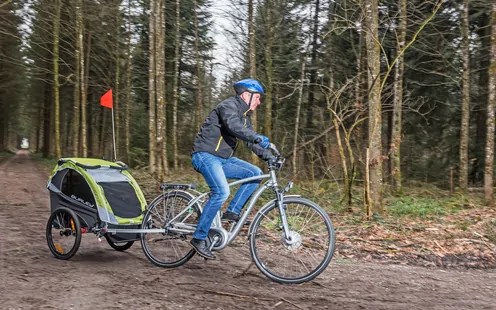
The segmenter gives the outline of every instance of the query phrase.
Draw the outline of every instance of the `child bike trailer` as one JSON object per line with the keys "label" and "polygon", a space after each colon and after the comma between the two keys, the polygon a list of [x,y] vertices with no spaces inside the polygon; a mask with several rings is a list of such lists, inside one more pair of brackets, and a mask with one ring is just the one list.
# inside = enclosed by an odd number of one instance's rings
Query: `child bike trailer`
{"label": "child bike trailer", "polygon": [[64,158],[59,160],[50,177],[47,186],[50,193],[50,206],[51,212],[46,229],[46,237],[49,248],[53,255],[59,259],[69,259],[76,253],[80,245],[82,234],[89,232],[96,234],[98,238],[104,237],[113,249],[120,251],[128,250],[135,241],[140,239],[139,230],[146,207],[146,200],[138,184],[127,170],[127,166],[121,162],[111,162],[99,159],[83,158]]}

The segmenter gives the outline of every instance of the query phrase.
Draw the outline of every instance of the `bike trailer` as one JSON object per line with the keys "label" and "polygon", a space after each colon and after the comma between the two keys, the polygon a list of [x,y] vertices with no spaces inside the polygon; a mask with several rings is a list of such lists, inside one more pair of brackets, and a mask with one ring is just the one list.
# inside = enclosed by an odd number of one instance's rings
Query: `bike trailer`
{"label": "bike trailer", "polygon": [[[143,214],[146,209],[146,200],[138,184],[127,170],[127,166],[119,162],[111,162],[99,159],[85,158],[61,158],[52,172],[47,185],[50,195],[51,213],[61,207],[66,207],[72,210],[77,214],[83,228],[120,228],[138,229],[142,221]],[[139,239],[139,234],[119,233],[111,236],[117,241]]]}

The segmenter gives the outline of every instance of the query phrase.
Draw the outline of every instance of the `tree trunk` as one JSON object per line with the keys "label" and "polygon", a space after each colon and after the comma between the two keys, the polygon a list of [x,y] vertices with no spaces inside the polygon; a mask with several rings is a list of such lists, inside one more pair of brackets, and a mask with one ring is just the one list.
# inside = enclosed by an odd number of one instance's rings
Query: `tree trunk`
{"label": "tree trunk", "polygon": [[301,68],[300,83],[298,91],[298,100],[296,113],[295,126],[295,130],[293,146],[293,155],[292,162],[293,174],[293,178],[296,180],[298,176],[297,161],[297,147],[299,131],[300,119],[300,115],[303,97],[303,88],[305,75],[306,57],[306,53],[301,61]]}
{"label": "tree trunk", "polygon": [[378,0],[371,0],[366,2],[365,8],[366,34],[366,41],[368,65],[368,87],[369,91],[368,95],[369,117],[369,156],[370,192],[370,199],[367,203],[371,211],[382,212],[382,152],[381,141],[382,137],[381,100],[380,59],[380,49],[378,33]]}
{"label": "tree trunk", "polygon": [[48,158],[51,153],[51,146],[52,136],[51,132],[52,124],[51,120],[52,110],[52,97],[53,89],[52,85],[48,82],[50,79],[49,74],[47,73],[44,80],[44,98],[43,121],[43,157]]}
{"label": "tree trunk", "polygon": [[[81,77],[81,135],[82,157],[88,157],[88,135],[87,112],[87,102],[89,71],[90,67],[91,47],[91,39],[92,37],[91,32],[88,32],[87,44],[86,55],[86,61],[82,57],[80,67]],[[81,43],[81,55],[84,55],[84,48],[82,41]],[[83,40],[83,37],[79,37],[81,41]],[[90,129],[91,127],[91,118],[90,120]]]}
{"label": "tree trunk", "polygon": [[60,127],[60,114],[59,87],[60,89],[59,80],[59,34],[60,24],[61,4],[62,6],[61,0],[55,0],[55,14],[53,28],[53,79],[54,83],[53,87],[54,91],[53,95],[55,110],[54,120],[55,128],[55,154],[57,158],[61,157]]}
{"label": "tree trunk", "polygon": [[[487,87],[488,83],[488,70],[479,70],[478,84],[484,87],[478,87],[478,92],[476,101],[477,103],[474,109],[476,130],[476,134],[473,145],[475,152],[475,160],[471,161],[471,170],[469,174],[469,181],[474,185],[478,185],[483,183],[484,173],[484,169],[483,165],[484,161],[485,138],[486,130],[486,109],[488,101]],[[477,34],[481,39],[481,47],[478,52],[479,54],[478,58],[479,68],[488,68],[490,60],[489,57],[489,50],[491,43],[490,12],[483,14],[481,27],[476,30]]]}
{"label": "tree trunk", "polygon": [[493,191],[494,158],[494,142],[495,120],[496,90],[496,2],[493,2],[491,20],[491,39],[490,58],[488,92],[487,123],[486,149],[485,160],[484,185],[485,191],[485,197],[487,205],[494,208]]}
{"label": "tree trunk", "polygon": [[[354,92],[355,98],[355,105],[359,108],[357,109],[363,110],[363,100],[362,91],[364,84],[364,79],[362,71],[362,63],[364,59],[363,46],[363,29],[359,25],[361,31],[357,32],[358,36],[358,46],[355,53],[356,57],[356,63],[357,77],[355,81],[355,88]],[[353,43],[353,37],[352,40]]]}
{"label": "tree trunk", "polygon": [[160,148],[160,162],[158,166],[159,171],[158,175],[160,180],[164,181],[164,175],[168,174],[167,146],[166,123],[166,113],[165,90],[165,13],[164,0],[159,0],[156,7],[157,11],[156,16],[156,46],[155,50],[156,54],[156,59],[157,99],[157,144]]}
{"label": "tree trunk", "polygon": [[315,89],[317,78],[317,66],[316,59],[317,61],[318,44],[317,40],[319,36],[318,30],[319,24],[319,12],[320,0],[315,0],[315,8],[313,20],[312,25],[312,38],[310,60],[308,93],[307,110],[307,127],[310,131],[310,134],[313,135],[314,133],[313,131],[315,127],[314,120],[314,115],[316,111],[314,103],[315,93]]}
{"label": "tree trunk", "polygon": [[[358,36],[357,46],[355,48],[353,36],[354,32],[351,32],[352,36],[351,40],[354,52],[355,52],[356,66],[356,74],[357,74],[354,86],[354,95],[355,105],[358,111],[358,117],[366,116],[365,115],[366,108],[364,106],[364,92],[367,88],[367,52],[364,41],[364,37],[365,35],[363,25],[364,20],[362,19],[360,24],[358,25],[356,33]],[[365,156],[368,145],[368,121],[364,121],[361,126],[361,145],[362,163],[366,160]],[[365,197],[369,197],[366,194]]]}
{"label": "tree trunk", "polygon": [[6,150],[5,139],[5,135],[6,125],[8,121],[6,115],[6,109],[5,104],[1,99],[0,102],[0,152]]}
{"label": "tree trunk", "polygon": [[[181,16],[180,12],[181,4],[180,6],[181,0],[176,0],[176,10],[175,33],[175,50],[174,54],[173,87],[173,98],[172,121],[172,136],[173,158],[173,165],[175,170],[177,170],[179,166],[178,147],[178,133],[177,129],[178,125],[177,119],[179,99],[179,76],[180,54],[181,49],[180,48],[181,41],[180,38]],[[199,127],[195,129],[199,131]]]}
{"label": "tree trunk", "polygon": [[[86,133],[87,137],[87,141],[88,149],[87,148],[88,157],[94,157],[98,154],[97,150],[98,146],[98,137],[96,136],[98,132],[98,128],[100,113],[97,113],[101,107],[98,103],[94,105],[89,105],[87,108],[87,115],[89,115],[89,121],[90,125]],[[91,98],[89,101],[92,102]]]}
{"label": "tree trunk", "polygon": [[[334,77],[332,55],[333,55],[332,42],[332,35],[331,30],[333,26],[334,19],[335,3],[329,0],[327,13],[328,17],[328,26],[326,38],[327,42],[327,49],[328,67],[327,69],[329,82],[328,87],[329,88],[328,93],[329,95],[334,93]],[[331,134],[326,134],[325,141],[325,157],[328,163],[331,163],[332,159],[332,151],[331,153],[333,143],[332,141]],[[325,106],[326,111],[327,119],[331,119],[330,115],[329,106]],[[329,125],[326,122],[324,125],[325,126]]]}
{"label": "tree trunk", "polygon": [[466,191],[468,184],[468,150],[469,132],[470,110],[470,55],[469,36],[470,32],[469,27],[469,0],[464,0],[462,6],[462,30],[461,28],[462,36],[461,48],[462,52],[462,64],[463,68],[462,73],[462,83],[461,124],[459,158],[459,185],[462,191]]}
{"label": "tree trunk", "polygon": [[349,182],[349,177],[346,157],[343,145],[342,144],[340,133],[340,127],[338,123],[337,118],[333,118],[333,122],[335,129],[336,135],[336,139],[342,165],[344,182],[344,197],[343,197],[346,201],[346,203],[347,211],[351,212],[352,211],[351,202],[351,196]]}
{"label": "tree trunk", "polygon": [[80,118],[80,105],[81,83],[80,78],[83,76],[80,74],[81,68],[80,69],[81,60],[84,56],[81,51],[82,45],[82,38],[80,41],[80,36],[82,37],[83,33],[82,28],[82,0],[78,0],[76,3],[76,45],[75,58],[76,62],[75,67],[75,74],[74,97],[74,105],[73,128],[73,156],[78,158],[79,152],[79,146]]}
{"label": "tree trunk", "polygon": [[[256,79],[256,52],[255,35],[255,31],[253,17],[254,7],[253,0],[249,0],[248,3],[248,18],[249,52],[249,57],[250,73],[250,77],[254,79]],[[253,113],[252,118],[254,117],[255,113]],[[255,125],[255,122],[251,124]]]}
{"label": "tree trunk", "polygon": [[202,83],[201,62],[199,52],[199,40],[198,17],[197,8],[198,4],[197,0],[194,0],[194,16],[195,38],[195,50],[196,72],[197,77],[196,82],[196,110],[197,114],[196,121],[197,119],[196,127],[198,130],[201,126],[203,121],[203,104]]}
{"label": "tree trunk", "polygon": [[[403,93],[404,56],[404,52],[400,54],[395,65],[394,86],[393,111],[392,120],[392,139],[390,147],[392,183],[394,191],[398,194],[402,193],[401,159],[400,152],[402,129],[402,115]],[[397,53],[405,47],[407,23],[407,0],[399,0],[399,19],[400,21],[398,31]]]}
{"label": "tree trunk", "polygon": [[271,16],[271,2],[265,2],[266,25],[267,37],[265,49],[265,58],[266,66],[265,66],[267,81],[265,105],[265,113],[264,132],[266,136],[271,137],[272,117],[272,103],[273,77],[272,66],[273,60],[272,49],[274,34],[274,28]]}
{"label": "tree trunk", "polygon": [[115,62],[116,68],[115,85],[115,89],[113,92],[113,106],[115,133],[115,138],[114,142],[115,144],[114,148],[115,152],[113,160],[117,160],[119,158],[120,138],[120,109],[119,105],[120,89],[120,38],[120,4],[121,0],[116,0],[116,21],[115,28],[116,26],[115,43]]}
{"label": "tree trunk", "polygon": [[[71,145],[74,146],[72,142],[73,137],[72,132],[73,127],[71,123],[71,122],[66,121],[61,124],[64,128],[62,132],[61,130],[61,140],[63,140],[62,146],[62,153],[70,153],[70,151],[72,151]],[[72,115],[70,110],[68,107],[65,112],[61,118],[63,120],[67,120],[71,119]]]}
{"label": "tree trunk", "polygon": [[[256,79],[257,74],[256,73],[256,53],[255,34],[255,30],[253,18],[254,6],[253,0],[248,0],[248,26],[249,48],[249,54],[250,76],[252,79]],[[257,115],[256,109],[251,116],[253,128],[255,132],[258,132]],[[252,153],[252,162],[256,162],[258,157],[256,154]]]}
{"label": "tree trunk", "polygon": [[155,21],[156,1],[160,0],[150,0],[149,32],[149,90],[148,88],[149,96],[149,129],[150,133],[149,138],[149,165],[148,169],[150,174],[155,175],[156,165],[156,145],[157,135],[155,117],[156,119],[155,110],[155,76],[156,72],[155,57]]}
{"label": "tree trunk", "polygon": [[[43,108],[42,107],[38,107],[37,111],[36,134],[36,143],[35,152],[40,152],[41,138],[42,118],[42,112]],[[2,139],[2,133],[0,132],[0,139]],[[1,145],[2,143],[0,141],[0,148],[1,150]],[[0,131],[2,130],[1,125],[0,127]]]}
{"label": "tree trunk", "polygon": [[126,96],[125,111],[124,122],[125,128],[124,132],[125,138],[125,160],[129,165],[130,157],[130,149],[131,133],[130,135],[131,100],[132,82],[131,84],[132,68],[132,54],[131,46],[132,42],[131,17],[131,0],[129,0],[128,5],[128,12],[129,16],[127,32],[128,32],[127,49],[126,74]]}

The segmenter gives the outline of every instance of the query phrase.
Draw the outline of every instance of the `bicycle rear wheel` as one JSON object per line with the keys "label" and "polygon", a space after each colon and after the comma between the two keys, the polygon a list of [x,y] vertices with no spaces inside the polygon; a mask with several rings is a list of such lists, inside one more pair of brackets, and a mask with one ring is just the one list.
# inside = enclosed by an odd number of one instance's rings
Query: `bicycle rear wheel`
{"label": "bicycle rear wheel", "polygon": [[329,217],[319,206],[308,200],[301,198],[285,198],[284,203],[289,229],[289,238],[286,239],[279,210],[275,202],[259,212],[254,219],[250,240],[250,252],[255,263],[262,273],[275,282],[295,284],[309,281],[318,276],[328,265],[333,255],[335,242],[335,235],[333,226]]}
{"label": "bicycle rear wheel", "polygon": [[[188,207],[189,202],[193,199],[193,196],[187,192],[181,191],[173,191],[163,194],[155,199],[148,209],[144,216],[141,229],[165,229],[165,233],[141,233],[141,242],[144,253],[151,262],[157,266],[170,268],[177,267],[185,263],[194,256],[195,252],[188,243],[192,236],[192,232],[177,232],[170,228],[178,224],[193,225],[197,224],[201,214],[200,209],[197,204]],[[170,221],[175,218],[173,222]]]}

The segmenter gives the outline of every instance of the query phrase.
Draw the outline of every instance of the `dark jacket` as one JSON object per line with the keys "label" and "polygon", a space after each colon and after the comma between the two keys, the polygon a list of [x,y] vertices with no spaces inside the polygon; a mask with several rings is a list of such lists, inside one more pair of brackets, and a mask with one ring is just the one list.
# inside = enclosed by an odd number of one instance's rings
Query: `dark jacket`
{"label": "dark jacket", "polygon": [[240,96],[236,96],[227,99],[217,105],[209,115],[201,127],[195,139],[192,153],[201,152],[206,152],[222,158],[230,158],[238,147],[238,139],[246,142],[253,152],[266,161],[273,156],[270,151],[264,149],[254,142],[256,133],[253,129],[251,118],[252,112]]}

